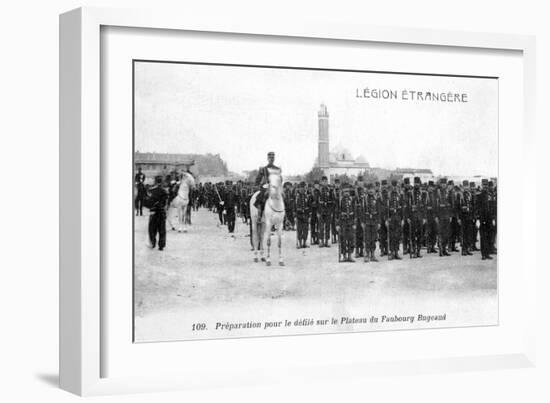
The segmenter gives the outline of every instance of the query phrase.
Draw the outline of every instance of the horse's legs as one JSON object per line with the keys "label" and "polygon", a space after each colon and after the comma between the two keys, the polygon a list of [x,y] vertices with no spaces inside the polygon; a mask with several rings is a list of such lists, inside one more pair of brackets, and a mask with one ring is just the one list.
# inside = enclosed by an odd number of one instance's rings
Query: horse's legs
{"label": "horse's legs", "polygon": [[187,213],[187,204],[183,203],[180,210],[180,215],[179,220],[180,218],[180,231],[187,232],[187,228],[185,225],[185,216]]}
{"label": "horse's legs", "polygon": [[170,205],[168,209],[168,211],[167,220],[172,230],[175,230],[176,228],[174,221],[174,213],[177,212],[177,208],[172,205]]}
{"label": "horse's legs", "polygon": [[258,254],[259,246],[258,248],[259,237],[258,230],[258,226],[255,220],[253,221],[252,222],[251,228],[252,236],[252,244],[254,252],[254,262],[258,262],[259,261]]}
{"label": "horse's legs", "polygon": [[265,226],[264,237],[267,237],[266,241],[267,245],[267,256],[266,261],[267,267],[271,265],[270,253],[271,243],[271,223],[266,221]]}
{"label": "horse's legs", "polygon": [[278,241],[279,265],[282,266],[284,266],[284,261],[282,255],[282,240],[283,230],[282,225],[281,223],[277,229]]}

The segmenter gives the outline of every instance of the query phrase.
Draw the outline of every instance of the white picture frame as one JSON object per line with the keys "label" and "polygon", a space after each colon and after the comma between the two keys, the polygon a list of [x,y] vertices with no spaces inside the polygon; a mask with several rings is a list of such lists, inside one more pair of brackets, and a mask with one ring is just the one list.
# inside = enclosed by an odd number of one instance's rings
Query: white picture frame
{"label": "white picture frame", "polygon": [[[369,362],[359,359],[352,363],[340,364],[321,359],[308,363],[308,357],[295,361],[284,369],[266,366],[261,374],[243,362],[233,374],[229,367],[208,371],[208,358],[203,371],[192,377],[186,362],[182,362],[180,373],[141,377],[133,376],[102,376],[102,357],[109,353],[103,346],[102,317],[109,314],[102,302],[101,271],[103,248],[101,234],[102,175],[109,174],[103,171],[101,149],[101,27],[110,26],[281,37],[331,39],[350,41],[476,49],[481,52],[493,49],[521,52],[523,71],[523,133],[516,134],[523,145],[522,165],[525,170],[535,171],[534,145],[535,107],[535,40],[529,36],[345,25],[320,22],[305,22],[234,19],[215,21],[193,16],[146,10],[115,10],[99,8],[82,8],[60,15],[60,384],[63,389],[81,395],[91,395],[250,384],[298,379],[339,379],[383,373],[393,375],[445,371],[456,371],[533,366],[535,361],[534,320],[528,320],[536,313],[535,298],[537,268],[535,257],[528,253],[521,268],[524,281],[520,285],[525,315],[514,330],[521,331],[523,343],[510,343],[502,354],[482,353],[465,356],[438,355],[431,358],[395,358],[382,362]],[[526,234],[535,234],[535,211],[524,204],[521,208],[522,219],[521,250],[527,250]],[[253,340],[239,340],[240,346],[257,352],[258,342]],[[536,189],[534,176],[526,177],[522,185],[526,189]],[[277,343],[287,343],[286,338],[278,338]],[[301,344],[312,336],[301,336]],[[367,337],[362,335],[348,337]]]}

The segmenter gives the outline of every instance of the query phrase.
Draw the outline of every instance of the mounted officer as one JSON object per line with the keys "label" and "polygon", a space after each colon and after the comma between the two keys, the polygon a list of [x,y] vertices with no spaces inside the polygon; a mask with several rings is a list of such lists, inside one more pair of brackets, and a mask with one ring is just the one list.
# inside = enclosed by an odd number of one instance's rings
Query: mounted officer
{"label": "mounted officer", "polygon": [[[268,163],[265,167],[260,167],[255,183],[258,188],[259,186],[259,193],[256,198],[254,206],[258,209],[258,217],[259,223],[263,218],[263,213],[265,205],[266,199],[267,190],[269,186],[269,176],[272,174],[276,174],[281,175],[282,169],[274,165],[275,157],[275,152],[268,152],[267,157]],[[282,183],[282,176],[281,181]]]}

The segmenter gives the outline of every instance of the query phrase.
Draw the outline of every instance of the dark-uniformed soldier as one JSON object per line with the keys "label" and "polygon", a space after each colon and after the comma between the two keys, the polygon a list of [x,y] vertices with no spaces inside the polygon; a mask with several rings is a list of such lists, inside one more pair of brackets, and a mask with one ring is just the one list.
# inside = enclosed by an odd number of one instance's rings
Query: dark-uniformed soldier
{"label": "dark-uniformed soldier", "polygon": [[334,201],[332,209],[331,218],[331,231],[332,243],[335,244],[338,240],[338,234],[336,229],[337,215],[337,211],[341,195],[340,181],[337,177],[334,181],[333,196],[333,201]]}
{"label": "dark-uniformed soldier", "polygon": [[379,212],[380,206],[373,184],[369,183],[367,186],[367,191],[365,195],[362,199],[363,206],[361,210],[362,212],[361,222],[364,230],[364,236],[365,254],[364,261],[367,262],[371,261],[376,262],[377,260],[375,256],[376,242],[378,235],[378,231],[380,224]]}
{"label": "dark-uniformed soldier", "polygon": [[213,185],[216,193],[217,198],[215,206],[216,206],[216,211],[218,215],[219,225],[226,225],[226,216],[224,208],[224,203],[225,187],[223,182],[219,182]]}
{"label": "dark-uniformed soldier", "polygon": [[477,219],[478,215],[477,210],[477,198],[479,194],[478,188],[476,186],[475,182],[470,182],[470,193],[472,197],[472,204],[473,208],[472,213],[472,221],[470,226],[471,230],[470,243],[471,241],[471,251],[480,251],[477,247],[478,233]]}
{"label": "dark-uniformed soldier", "polygon": [[491,204],[489,196],[488,183],[487,179],[482,179],[482,188],[477,198],[477,211],[480,224],[479,230],[480,234],[480,245],[482,260],[493,259],[490,255],[491,251],[491,233],[492,219]]}
{"label": "dark-uniformed soldier", "polygon": [[490,211],[492,219],[492,224],[490,228],[490,254],[496,254],[497,252],[496,246],[497,224],[497,195],[496,188],[493,181],[489,179],[488,184],[488,191],[489,203]]}
{"label": "dark-uniformed soldier", "polygon": [[297,230],[297,248],[307,248],[307,242],[310,213],[310,202],[308,194],[306,192],[306,182],[301,182],[298,189],[295,199],[296,222]]}
{"label": "dark-uniformed soldier", "polygon": [[318,214],[319,240],[319,247],[330,247],[329,241],[330,239],[331,214],[333,209],[334,199],[333,201],[332,193],[328,185],[328,180],[326,176],[323,176],[318,198]]}
{"label": "dark-uniformed soldier", "polygon": [[423,199],[423,193],[421,189],[421,181],[419,177],[414,177],[414,186],[410,193],[410,202],[409,206],[410,210],[410,221],[411,245],[412,249],[410,252],[411,257],[416,258],[420,258],[421,256],[420,252],[422,241],[422,229],[425,219],[425,202]]}
{"label": "dark-uniformed soldier", "polygon": [[437,212],[438,234],[438,242],[439,256],[450,256],[447,250],[451,231],[450,225],[451,219],[451,212],[452,206],[449,198],[446,178],[442,178],[440,181],[440,186],[437,198]]}
{"label": "dark-uniformed soldier", "polygon": [[243,223],[247,224],[250,217],[250,212],[249,205],[251,194],[249,190],[249,185],[248,187],[245,183],[240,190],[239,197],[240,208],[242,217]]}
{"label": "dark-uniformed soldier", "polygon": [[455,186],[454,181],[450,180],[448,183],[448,190],[449,202],[451,207],[450,212],[451,216],[450,227],[449,248],[448,250],[452,252],[458,252],[456,245],[459,241],[460,235],[460,227],[459,223],[460,207],[458,204],[457,199],[458,188]]}
{"label": "dark-uniformed soldier", "polygon": [[362,225],[361,218],[364,214],[363,207],[364,209],[364,199],[365,195],[363,186],[361,184],[362,180],[358,182],[356,189],[355,201],[356,209],[356,220],[355,243],[355,258],[365,257],[364,250],[364,226]]}
{"label": "dark-uniformed soldier", "polygon": [[462,184],[464,186],[458,196],[458,200],[460,211],[461,240],[461,255],[472,255],[471,248],[472,241],[471,240],[472,232],[471,227],[474,210],[473,205],[473,198],[469,186],[469,180],[464,180]]}
{"label": "dark-uniformed soldier", "polygon": [[388,212],[389,203],[388,194],[389,196],[388,187],[388,183],[385,179],[381,181],[381,186],[379,194],[380,218],[379,239],[380,255],[383,256],[389,255],[388,242],[388,227],[387,225],[389,217]]}
{"label": "dark-uniformed soldier", "polygon": [[437,238],[437,232],[436,211],[437,207],[436,200],[436,191],[434,182],[430,180],[428,183],[428,188],[425,205],[426,211],[426,234],[425,232],[426,239],[427,253],[436,253],[435,247]]}
{"label": "dark-uniformed soldier", "polygon": [[261,221],[263,216],[263,211],[265,206],[266,196],[268,186],[269,182],[269,175],[273,173],[280,175],[282,171],[281,168],[274,165],[275,157],[275,152],[268,152],[267,157],[268,161],[267,165],[259,168],[257,177],[256,178],[256,185],[259,189],[259,193],[256,198],[254,205],[258,210],[258,220]]}
{"label": "dark-uniformed soldier", "polygon": [[399,255],[400,239],[402,228],[403,213],[402,198],[397,187],[397,180],[392,180],[391,184],[392,186],[388,194],[388,220],[387,224],[389,235],[389,259],[402,259]]}
{"label": "dark-uniformed soldier", "polygon": [[319,227],[318,214],[319,206],[320,188],[319,181],[316,180],[310,194],[310,208],[311,210],[310,221],[311,245],[319,245]]}
{"label": "dark-uniformed soldier", "polygon": [[232,183],[233,182],[228,180],[226,183],[225,190],[223,198],[223,207],[225,211],[226,222],[228,227],[228,231],[231,235],[234,233],[236,217],[236,209],[239,203],[238,196]]}
{"label": "dark-uniformed soldier", "polygon": [[295,225],[294,208],[295,210],[294,201],[295,195],[294,195],[291,183],[286,181],[284,185],[283,197],[285,208],[285,212],[284,229],[288,231],[289,230],[295,230]]}
{"label": "dark-uniformed soldier", "polygon": [[338,208],[337,229],[339,236],[339,261],[348,262],[354,262],[352,255],[354,247],[354,242],[356,226],[356,217],[355,213],[356,211],[355,202],[350,193],[351,193],[350,185],[346,183],[342,189],[342,196],[340,200]]}
{"label": "dark-uniformed soldier", "polygon": [[161,252],[166,247],[166,221],[167,217],[166,212],[168,197],[168,191],[162,186],[163,182],[163,177],[158,175],[155,179],[155,184],[149,191],[144,201],[150,212],[148,228],[149,239],[151,248],[155,248],[157,241],[157,234],[159,235],[158,240],[158,247]]}
{"label": "dark-uniformed soldier", "polygon": [[134,181],[136,189],[135,206],[136,212],[136,216],[143,216],[143,202],[146,195],[145,178],[145,174],[142,173],[142,168],[138,166],[138,171],[135,176],[135,181]]}
{"label": "dark-uniformed soldier", "polygon": [[412,258],[412,247],[411,243],[412,239],[411,228],[411,218],[412,220],[411,203],[412,191],[410,183],[410,179],[411,178],[407,177],[403,179],[402,189],[403,207],[403,223],[402,230],[403,250],[403,254],[409,254]]}

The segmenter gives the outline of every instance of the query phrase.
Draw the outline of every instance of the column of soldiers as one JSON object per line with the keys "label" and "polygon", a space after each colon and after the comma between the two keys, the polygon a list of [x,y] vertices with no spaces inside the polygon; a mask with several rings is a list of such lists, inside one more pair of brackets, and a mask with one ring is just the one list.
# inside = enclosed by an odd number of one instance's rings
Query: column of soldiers
{"label": "column of soldiers", "polygon": [[[420,178],[415,177],[412,184],[407,178],[400,182],[394,179],[365,184],[360,176],[355,184],[341,183],[337,178],[331,185],[324,176],[320,181],[295,183],[285,182],[283,194],[286,214],[284,228],[288,231],[296,231],[296,248],[307,248],[314,245],[325,249],[337,244],[339,261],[348,262],[361,257],[366,262],[377,261],[376,255],[391,259],[402,259],[403,254],[413,258],[421,258],[423,249],[428,254],[437,253],[441,256],[450,256],[454,251],[468,256],[479,250],[483,260],[492,259],[491,255],[496,253],[497,188],[492,181],[482,180],[481,188],[472,182],[464,181],[458,185],[443,178],[438,181],[421,182]],[[249,208],[250,198],[257,189],[255,185],[244,181],[233,182],[227,181],[216,183],[201,183],[194,189],[192,198],[195,208],[203,207],[218,215],[219,225],[227,225],[229,233],[234,233],[236,220],[239,216],[243,223],[250,223]],[[166,187],[168,202],[173,192],[169,182]],[[155,224],[161,220],[154,219]]]}
{"label": "column of soldiers", "polygon": [[415,177],[413,183],[406,177],[401,183],[395,180],[364,184],[361,178],[353,185],[336,181],[330,186],[324,176],[320,182],[292,184],[285,184],[285,207],[296,228],[296,248],[306,248],[313,244],[323,248],[338,243],[340,261],[352,261],[356,258],[362,258],[366,261],[377,261],[376,250],[378,244],[379,255],[392,259],[402,259],[401,253],[412,258],[421,258],[423,249],[429,254],[437,253],[441,256],[450,256],[453,251],[465,256],[477,251],[478,233],[482,260],[492,259],[491,254],[496,253],[496,188],[492,182],[484,179],[480,189],[473,182],[463,181],[459,186],[443,178],[437,182],[422,183],[419,177]]}

